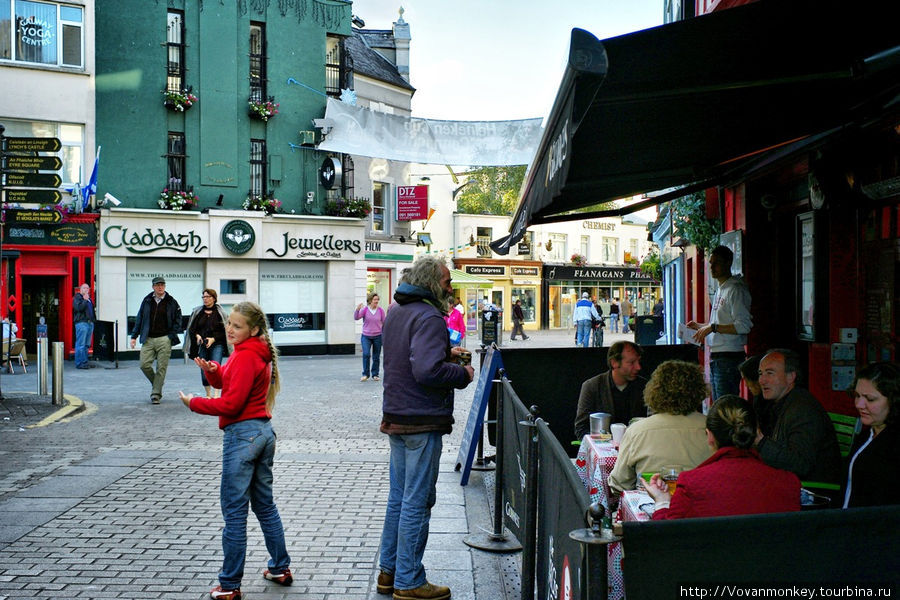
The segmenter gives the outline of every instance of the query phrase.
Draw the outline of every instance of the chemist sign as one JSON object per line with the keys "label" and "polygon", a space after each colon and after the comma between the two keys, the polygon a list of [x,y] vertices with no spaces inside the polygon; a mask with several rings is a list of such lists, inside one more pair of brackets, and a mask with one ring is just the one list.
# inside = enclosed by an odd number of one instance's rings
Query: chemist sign
{"label": "chemist sign", "polygon": [[401,221],[424,220],[428,219],[428,185],[418,185],[416,186],[397,186],[397,220]]}

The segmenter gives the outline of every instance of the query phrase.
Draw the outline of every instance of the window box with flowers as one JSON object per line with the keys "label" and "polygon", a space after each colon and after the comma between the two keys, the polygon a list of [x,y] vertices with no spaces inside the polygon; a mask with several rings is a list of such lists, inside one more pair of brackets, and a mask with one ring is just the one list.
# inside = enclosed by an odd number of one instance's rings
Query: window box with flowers
{"label": "window box with flowers", "polygon": [[180,91],[168,90],[163,90],[164,100],[165,106],[171,110],[178,112],[183,112],[192,107],[198,101],[198,97],[192,93],[190,89],[184,89]]}
{"label": "window box with flowers", "polygon": [[248,114],[251,118],[264,121],[265,122],[279,113],[278,108],[280,104],[274,102],[274,97],[270,96],[268,100],[256,100],[252,98],[248,100]]}
{"label": "window box with flowers", "polygon": [[189,210],[197,206],[199,200],[198,196],[191,191],[176,191],[165,188],[160,194],[158,204],[160,208],[176,211]]}
{"label": "window box with flowers", "polygon": [[270,196],[261,196],[257,194],[250,194],[245,200],[242,205],[245,210],[262,211],[268,216],[273,214],[281,208],[282,204],[278,199]]}
{"label": "window box with flowers", "polygon": [[355,218],[361,219],[367,217],[371,211],[371,205],[368,199],[364,198],[355,198],[351,199],[339,198],[327,200],[324,209],[325,216],[333,216]]}
{"label": "window box with flowers", "polygon": [[570,258],[570,261],[576,266],[581,267],[587,265],[587,259],[585,256],[578,253],[574,253]]}

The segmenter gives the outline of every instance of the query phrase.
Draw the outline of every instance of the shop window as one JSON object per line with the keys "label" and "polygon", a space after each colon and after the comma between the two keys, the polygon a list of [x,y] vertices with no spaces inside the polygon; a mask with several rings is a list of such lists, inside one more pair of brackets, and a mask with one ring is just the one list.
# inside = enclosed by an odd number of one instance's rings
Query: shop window
{"label": "shop window", "polygon": [[602,261],[605,263],[618,263],[618,238],[610,237],[602,237]]}
{"label": "shop window", "polygon": [[242,279],[226,279],[224,280],[220,280],[219,291],[222,294],[246,294],[246,280]]}
{"label": "shop window", "polygon": [[82,173],[84,158],[84,127],[80,125],[49,122],[4,120],[3,122],[6,127],[4,135],[14,137],[56,137],[60,139],[61,148],[58,154],[62,162],[62,168],[58,173],[62,180],[62,187],[71,187],[76,183],[86,183],[87,179]]}
{"label": "shop window", "polygon": [[329,35],[326,40],[326,48],[325,71],[326,79],[325,90],[327,95],[334,97],[340,97],[341,89],[352,89],[352,65],[345,51],[342,37]]}
{"label": "shop window", "polygon": [[250,26],[249,70],[250,92],[250,100],[260,102],[267,99],[266,88],[267,81],[266,76],[266,52],[265,29],[264,24],[253,22]]}
{"label": "shop window", "polygon": [[582,235],[580,238],[580,254],[588,260],[590,259],[590,236]]}
{"label": "shop window", "polygon": [[186,160],[185,149],[185,138],[184,133],[176,132],[168,132],[166,161],[167,159],[167,188],[172,191],[186,191],[185,174],[185,164]]}
{"label": "shop window", "polygon": [[510,292],[511,294],[510,301],[512,306],[517,300],[521,300],[521,305],[526,324],[535,322],[537,317],[536,310],[536,288],[532,287],[526,288],[512,288]]}
{"label": "shop window", "polygon": [[144,298],[152,291],[152,277],[161,276],[166,280],[166,292],[179,302],[182,309],[185,327],[191,310],[184,308],[200,305],[202,301],[202,291],[205,287],[202,260],[181,259],[175,260],[164,258],[157,259],[144,258],[140,259],[129,259],[127,263],[126,286],[126,301],[127,331],[133,332],[137,313]]}
{"label": "shop window", "polygon": [[548,250],[548,259],[552,261],[557,261],[566,262],[569,258],[567,255],[567,234],[550,233],[549,236],[550,247]]}
{"label": "shop window", "polygon": [[389,228],[388,202],[389,194],[389,185],[381,182],[373,182],[373,189],[372,202],[371,227],[373,232],[384,233],[390,233]]}
{"label": "shop window", "polygon": [[35,2],[27,0],[0,0],[0,59],[11,59],[19,62],[68,67],[82,68],[84,64],[83,8],[75,6],[68,6],[50,2]]}
{"label": "shop window", "polygon": [[486,227],[476,227],[477,257],[489,258],[493,255],[490,247],[490,243],[492,239],[492,228]]}
{"label": "shop window", "polygon": [[259,297],[261,306],[268,316],[270,328],[275,345],[314,343],[325,343],[326,290],[325,263],[304,261],[261,261],[259,265]]}
{"label": "shop window", "polygon": [[250,144],[250,194],[261,197],[265,197],[267,193],[266,158],[266,141],[259,139],[251,139]]}
{"label": "shop window", "polygon": [[175,91],[179,92],[184,89],[185,71],[184,19],[181,11],[170,10],[167,14],[167,82],[166,87],[167,91]]}

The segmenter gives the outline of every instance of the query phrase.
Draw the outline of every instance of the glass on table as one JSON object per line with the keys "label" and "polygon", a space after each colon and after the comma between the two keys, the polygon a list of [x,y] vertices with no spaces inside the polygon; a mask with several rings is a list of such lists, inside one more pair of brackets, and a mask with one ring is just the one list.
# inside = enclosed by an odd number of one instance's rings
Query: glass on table
{"label": "glass on table", "polygon": [[682,468],[680,465],[665,465],[660,470],[660,475],[662,479],[666,484],[670,495],[674,494],[678,478]]}

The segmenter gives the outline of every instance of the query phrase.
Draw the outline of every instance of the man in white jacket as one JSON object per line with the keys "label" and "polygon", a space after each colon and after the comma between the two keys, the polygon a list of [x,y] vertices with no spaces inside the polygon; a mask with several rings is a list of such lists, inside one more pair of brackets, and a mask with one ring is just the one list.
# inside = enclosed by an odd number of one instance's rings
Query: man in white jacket
{"label": "man in white jacket", "polygon": [[687,327],[695,330],[694,339],[700,343],[706,343],[710,350],[710,382],[712,390],[712,402],[726,394],[739,395],[741,376],[737,366],[746,358],[744,349],[747,342],[747,335],[753,326],[750,312],[751,296],[748,288],[742,277],[731,275],[733,252],[725,246],[718,246],[712,251],[709,261],[710,274],[719,284],[711,307],[709,323],[688,322]]}

